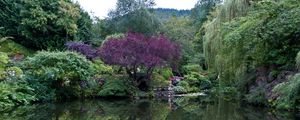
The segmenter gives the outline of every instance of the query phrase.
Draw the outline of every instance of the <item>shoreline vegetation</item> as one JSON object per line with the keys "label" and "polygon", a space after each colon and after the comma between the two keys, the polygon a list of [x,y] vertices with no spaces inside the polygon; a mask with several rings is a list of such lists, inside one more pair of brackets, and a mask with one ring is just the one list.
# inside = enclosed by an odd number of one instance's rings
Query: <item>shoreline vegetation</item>
{"label": "shoreline vegetation", "polygon": [[199,0],[192,10],[154,9],[155,0],[118,0],[116,8],[110,12],[108,17],[104,19],[92,18],[80,5],[69,0],[46,0],[42,1],[32,0],[0,0],[0,5],[5,6],[0,8],[0,112],[19,106],[30,105],[34,103],[48,103],[60,101],[69,101],[81,99],[94,99],[115,97],[136,99],[147,98],[165,98],[198,96],[210,98],[220,98],[230,101],[239,101],[250,105],[298,113],[300,108],[300,1],[294,0]]}

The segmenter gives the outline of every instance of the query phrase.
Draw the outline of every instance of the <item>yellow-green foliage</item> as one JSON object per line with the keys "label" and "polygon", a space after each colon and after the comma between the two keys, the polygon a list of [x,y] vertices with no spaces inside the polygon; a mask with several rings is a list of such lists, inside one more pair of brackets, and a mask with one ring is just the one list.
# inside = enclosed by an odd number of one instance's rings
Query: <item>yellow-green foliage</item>
{"label": "yellow-green foliage", "polygon": [[12,67],[6,68],[6,72],[8,76],[16,78],[21,78],[23,74],[23,71],[18,67],[14,66]]}
{"label": "yellow-green foliage", "polygon": [[19,44],[14,42],[14,41],[6,39],[7,40],[0,41],[0,52],[4,52],[8,54],[9,55],[21,54],[27,56],[31,55],[35,52],[31,50],[27,48],[26,48],[23,46]]}
{"label": "yellow-green foliage", "polygon": [[10,61],[8,55],[6,53],[0,52],[0,80],[6,80],[4,79],[15,78],[17,79],[21,78],[22,74],[23,76],[23,71],[18,67],[15,66],[9,67],[7,65]]}
{"label": "yellow-green foliage", "polygon": [[200,73],[202,70],[201,66],[198,64],[187,64],[189,65],[184,65],[183,68],[184,73],[192,72],[196,72]]}
{"label": "yellow-green foliage", "polygon": [[224,56],[221,56],[221,52],[224,45],[223,39],[224,35],[227,31],[222,31],[223,24],[235,18],[242,16],[244,16],[247,12],[249,8],[249,5],[247,4],[247,0],[226,0],[224,4],[217,6],[216,10],[212,13],[212,15],[209,19],[209,21],[204,24],[204,26],[205,36],[203,37],[204,41],[203,45],[205,57],[207,61],[209,69],[212,71],[215,71],[219,73],[217,74],[222,74],[223,70],[221,69],[225,69],[224,66],[227,61],[226,58],[231,57],[227,55],[225,59]]}
{"label": "yellow-green foliage", "polygon": [[168,79],[164,78],[165,77],[157,73],[153,73],[152,77],[151,86],[154,87],[166,87],[170,85],[170,81]]}
{"label": "yellow-green foliage", "polygon": [[99,60],[94,60],[92,66],[93,64],[93,69],[95,70],[96,74],[100,75],[103,74],[112,74],[113,72],[113,68],[110,66],[104,64],[103,61]]}
{"label": "yellow-green foliage", "polygon": [[102,41],[102,45],[107,41],[111,39],[120,39],[125,37],[125,34],[121,33],[117,33],[110,35],[106,37],[104,41]]}
{"label": "yellow-green foliage", "polygon": [[152,76],[151,86],[156,87],[165,87],[170,85],[170,80],[169,80],[173,75],[171,68],[163,68],[155,70]]}
{"label": "yellow-green foliage", "polygon": [[0,70],[3,70],[6,65],[7,63],[8,65],[9,59],[9,58],[7,54],[2,52],[0,52]]}
{"label": "yellow-green foliage", "polygon": [[5,68],[9,61],[9,58],[6,53],[0,52],[0,80],[3,80],[6,76],[5,72]]}

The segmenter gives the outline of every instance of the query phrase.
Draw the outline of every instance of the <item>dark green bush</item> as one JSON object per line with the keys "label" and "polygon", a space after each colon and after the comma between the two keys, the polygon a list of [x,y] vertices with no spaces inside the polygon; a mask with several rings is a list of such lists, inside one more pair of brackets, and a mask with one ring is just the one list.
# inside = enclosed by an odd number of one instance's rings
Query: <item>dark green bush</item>
{"label": "dark green bush", "polygon": [[127,97],[135,95],[136,93],[137,88],[135,88],[132,84],[128,83],[128,81],[124,80],[129,78],[122,76],[113,76],[115,78],[111,78],[112,76],[107,78],[109,80],[106,80],[104,85],[103,85],[102,89],[98,94],[99,96],[104,97]]}
{"label": "dark green bush", "polygon": [[252,104],[259,105],[267,105],[267,101],[268,103],[266,96],[266,92],[264,88],[260,86],[261,87],[258,87],[252,90],[250,90],[250,93],[246,95],[245,96],[246,101]]}
{"label": "dark green bush", "polygon": [[125,81],[117,80],[108,80],[103,87],[103,89],[99,92],[99,96],[108,97],[115,96],[122,97],[127,96],[129,95],[129,91],[127,91],[126,85],[125,87],[123,82]]}
{"label": "dark green bush", "polygon": [[84,96],[84,89],[88,87],[88,81],[93,73],[92,63],[85,58],[85,57],[73,52],[49,52],[43,51],[38,53],[32,57],[26,59],[22,64],[22,66],[25,72],[25,77],[28,82],[32,88],[36,91],[38,99],[42,101],[55,100],[60,100],[60,99],[76,97],[76,98]]}

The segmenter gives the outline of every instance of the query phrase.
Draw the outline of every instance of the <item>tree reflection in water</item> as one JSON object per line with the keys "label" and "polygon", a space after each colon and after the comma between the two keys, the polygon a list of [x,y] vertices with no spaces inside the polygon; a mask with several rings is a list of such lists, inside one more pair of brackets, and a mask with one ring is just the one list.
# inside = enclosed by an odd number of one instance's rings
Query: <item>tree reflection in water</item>
{"label": "tree reflection in water", "polygon": [[59,120],[284,120],[291,120],[298,119],[295,114],[287,112],[277,112],[267,109],[244,105],[234,102],[230,102],[218,99],[212,101],[197,97],[197,98],[186,98],[176,98],[171,101],[171,103],[166,100],[96,100],[90,100],[61,103],[51,104],[39,104],[35,105],[18,107],[10,111],[0,113],[0,119],[3,120],[9,119],[10,120],[16,120],[20,119],[25,120],[50,120],[54,119]]}

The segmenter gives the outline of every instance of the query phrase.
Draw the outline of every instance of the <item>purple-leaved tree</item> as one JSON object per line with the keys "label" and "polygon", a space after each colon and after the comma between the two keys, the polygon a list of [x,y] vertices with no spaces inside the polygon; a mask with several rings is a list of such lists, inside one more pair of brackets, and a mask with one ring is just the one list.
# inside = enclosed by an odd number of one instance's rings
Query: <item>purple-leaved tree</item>
{"label": "purple-leaved tree", "polygon": [[137,74],[138,74],[138,69],[142,69],[145,73],[144,79],[150,80],[153,70],[157,67],[170,66],[176,69],[176,65],[180,58],[180,48],[178,44],[172,42],[168,39],[162,35],[158,36],[146,37],[144,35],[136,33],[127,33],[124,38],[116,39],[110,39],[103,44],[98,50],[101,58],[106,64],[113,65],[118,65],[124,67],[129,76],[139,84],[140,78]]}
{"label": "purple-leaved tree", "polygon": [[82,54],[82,55],[86,56],[87,59],[92,60],[98,57],[99,55],[97,54],[97,50],[92,47],[91,45],[85,44],[82,42],[69,42],[66,44],[67,48],[68,49],[72,51],[75,51]]}

